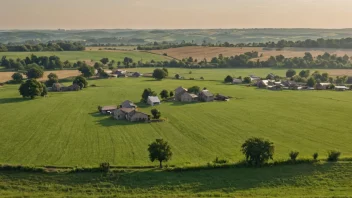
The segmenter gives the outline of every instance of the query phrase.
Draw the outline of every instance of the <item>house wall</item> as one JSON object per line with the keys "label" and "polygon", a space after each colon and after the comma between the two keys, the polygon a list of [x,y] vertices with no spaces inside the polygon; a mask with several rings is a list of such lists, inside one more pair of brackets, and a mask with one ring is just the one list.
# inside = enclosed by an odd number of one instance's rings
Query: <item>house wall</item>
{"label": "house wall", "polygon": [[114,111],[114,116],[113,117],[118,120],[122,120],[126,119],[126,114],[120,110],[118,109]]}
{"label": "house wall", "polygon": [[137,122],[141,120],[147,121],[148,119],[148,115],[146,115],[142,113],[136,112],[132,117],[131,115],[130,121],[133,122]]}

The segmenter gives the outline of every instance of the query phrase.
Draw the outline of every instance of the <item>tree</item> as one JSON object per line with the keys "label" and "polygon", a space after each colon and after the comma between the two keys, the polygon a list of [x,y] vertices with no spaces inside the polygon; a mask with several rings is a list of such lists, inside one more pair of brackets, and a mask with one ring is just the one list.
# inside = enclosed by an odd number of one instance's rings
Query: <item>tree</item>
{"label": "tree", "polygon": [[167,76],[167,73],[162,69],[155,69],[153,73],[153,77],[158,80],[161,80]]}
{"label": "tree", "polygon": [[21,83],[23,79],[23,75],[22,74],[17,72],[18,73],[14,73],[12,76],[13,82],[17,83]]}
{"label": "tree", "polygon": [[304,78],[308,78],[310,75],[310,70],[302,70],[299,74],[300,77]]}
{"label": "tree", "polygon": [[250,82],[251,84],[251,78],[250,77],[246,77],[243,79],[243,83],[249,84]]}
{"label": "tree", "polygon": [[39,82],[35,79],[29,79],[24,83],[22,83],[19,89],[20,95],[24,98],[30,97],[32,99],[36,97],[37,96],[43,96],[47,95],[47,90],[44,84],[40,82]]}
{"label": "tree", "polygon": [[148,145],[149,157],[152,162],[156,161],[155,160],[159,161],[159,167],[161,168],[163,167],[162,164],[163,161],[167,162],[167,161],[171,160],[171,158],[173,154],[171,151],[171,147],[169,146],[168,142],[163,140],[164,139],[156,139],[156,141]]}
{"label": "tree", "polygon": [[169,92],[166,90],[162,90],[160,94],[161,98],[164,99],[168,98],[169,96]]}
{"label": "tree", "polygon": [[126,67],[130,66],[128,65],[133,62],[132,58],[126,57],[125,57],[123,62]]}
{"label": "tree", "polygon": [[316,80],[312,77],[310,77],[307,82],[307,85],[310,87],[314,87],[316,84]]}
{"label": "tree", "polygon": [[149,88],[146,89],[145,88],[142,94],[142,102],[147,103],[148,97],[151,96],[157,96],[156,92],[153,91]]}
{"label": "tree", "polygon": [[36,64],[30,64],[32,65],[28,65],[29,70],[28,68],[26,75],[28,76],[26,77],[30,79],[32,78],[37,79],[43,77],[44,72],[42,67],[41,67]]}
{"label": "tree", "polygon": [[87,78],[85,78],[81,76],[78,76],[74,79],[73,84],[76,84],[80,86],[80,89],[86,88],[88,87],[88,83],[86,79]]}
{"label": "tree", "polygon": [[173,97],[174,96],[174,92],[172,91],[170,91],[170,97]]}
{"label": "tree", "polygon": [[168,69],[164,67],[162,70],[166,73],[166,76],[168,76]]}
{"label": "tree", "polygon": [[99,68],[103,67],[103,64],[99,62],[95,62],[94,67],[95,69],[99,69]]}
{"label": "tree", "polygon": [[196,86],[194,86],[188,89],[189,94],[190,93],[199,94],[200,92],[200,87]]}
{"label": "tree", "polygon": [[242,145],[241,150],[244,155],[245,155],[247,163],[254,166],[259,166],[263,164],[269,160],[269,159],[273,159],[274,151],[274,147],[273,142],[259,138],[251,138],[247,140],[246,140],[244,144]]}
{"label": "tree", "polygon": [[290,70],[287,70],[286,75],[286,77],[290,78],[296,75],[296,71],[292,69],[288,69]]}
{"label": "tree", "polygon": [[99,61],[105,65],[109,62],[109,59],[107,58],[103,58]]}
{"label": "tree", "polygon": [[180,79],[180,75],[178,74],[176,74],[175,77],[176,79]]}
{"label": "tree", "polygon": [[156,109],[152,109],[151,112],[153,116],[154,119],[159,119],[161,116],[161,112]]}
{"label": "tree", "polygon": [[55,73],[51,73],[47,76],[48,78],[48,79],[45,83],[45,84],[47,87],[51,87],[53,84],[58,82],[58,77]]}
{"label": "tree", "polygon": [[84,77],[88,77],[88,78],[94,75],[95,73],[95,71],[93,67],[89,66],[85,63],[83,63],[83,65],[77,69],[83,74]]}
{"label": "tree", "polygon": [[233,77],[232,77],[230,75],[226,76],[226,78],[224,80],[225,83],[232,83],[233,81]]}

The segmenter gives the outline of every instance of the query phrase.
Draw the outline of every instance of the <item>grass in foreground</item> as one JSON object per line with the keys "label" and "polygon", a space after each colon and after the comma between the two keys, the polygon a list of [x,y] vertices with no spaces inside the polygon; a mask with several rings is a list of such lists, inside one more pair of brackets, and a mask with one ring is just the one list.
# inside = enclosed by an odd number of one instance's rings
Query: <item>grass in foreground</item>
{"label": "grass in foreground", "polygon": [[4,171],[0,172],[0,194],[5,197],[20,197],[24,196],[37,197],[60,197],[64,196],[77,197],[97,197],[106,196],[129,197],[326,197],[349,196],[352,192],[352,162],[339,162],[338,163],[306,164],[259,168],[237,168],[210,170],[183,172],[167,172],[155,170],[128,170],[106,174],[102,173],[77,173],[73,174],[61,173],[36,173],[8,172]]}

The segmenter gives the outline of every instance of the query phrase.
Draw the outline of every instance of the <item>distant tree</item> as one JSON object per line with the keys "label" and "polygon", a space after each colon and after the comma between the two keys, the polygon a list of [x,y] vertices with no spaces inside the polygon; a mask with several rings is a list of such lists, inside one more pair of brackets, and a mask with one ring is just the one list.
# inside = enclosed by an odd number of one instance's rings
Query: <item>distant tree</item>
{"label": "distant tree", "polygon": [[306,52],[303,58],[305,60],[309,62],[313,61],[313,57],[311,53],[310,52]]}
{"label": "distant tree", "polygon": [[164,99],[168,98],[169,96],[169,92],[166,90],[162,90],[160,94],[161,98]]}
{"label": "distant tree", "polygon": [[28,79],[26,82],[22,83],[19,89],[20,95],[24,98],[30,97],[32,99],[38,96],[43,96],[47,95],[47,90],[44,84],[34,79]]}
{"label": "distant tree", "polygon": [[84,77],[88,78],[94,75],[95,73],[95,71],[93,67],[89,66],[85,63],[80,67],[77,69],[82,73]]}
{"label": "distant tree", "polygon": [[310,70],[302,70],[299,74],[300,77],[304,78],[308,78],[310,75]]}
{"label": "distant tree", "polygon": [[243,83],[247,84],[251,83],[251,78],[250,77],[246,77],[243,79]]}
{"label": "distant tree", "polygon": [[174,96],[174,92],[172,91],[170,91],[170,97],[173,97]]}
{"label": "distant tree", "polygon": [[288,71],[287,69],[286,76],[286,77],[290,78],[296,75],[296,71],[293,69],[289,69]]}
{"label": "distant tree", "polygon": [[21,83],[23,80],[23,75],[22,74],[17,72],[18,73],[14,73],[12,76],[13,82],[17,83]]}
{"label": "distant tree", "polygon": [[241,150],[244,155],[245,155],[247,163],[254,166],[258,166],[262,165],[270,159],[273,159],[274,152],[274,148],[275,148],[272,142],[259,138],[249,138],[251,139],[247,139],[243,145]]}
{"label": "distant tree", "polygon": [[170,160],[173,154],[171,151],[171,147],[169,146],[168,142],[163,140],[164,139],[156,139],[156,141],[150,144],[149,144],[148,148],[149,154],[149,158],[153,163],[155,160],[159,161],[159,167],[161,168],[163,167],[162,164],[163,161],[166,162]]}
{"label": "distant tree", "polygon": [[102,68],[103,66],[104,65],[100,62],[95,62],[94,67],[96,69]]}
{"label": "distant tree", "polygon": [[316,84],[316,80],[312,77],[310,77],[307,82],[307,86],[312,87],[314,87]]}
{"label": "distant tree", "polygon": [[176,74],[175,77],[176,79],[180,79],[180,75],[178,74]]}
{"label": "distant tree", "polygon": [[47,76],[48,78],[48,79],[45,83],[45,84],[47,87],[51,87],[53,84],[58,82],[58,77],[55,73],[51,73]]}
{"label": "distant tree", "polygon": [[129,64],[133,62],[132,58],[126,57],[125,57],[123,61],[124,65],[127,67],[129,67]]}
{"label": "distant tree", "polygon": [[225,83],[232,83],[233,81],[233,77],[232,77],[230,75],[226,76],[226,78],[224,80]]}
{"label": "distant tree", "polygon": [[151,112],[153,116],[154,119],[159,119],[161,116],[161,112],[160,111],[156,109],[152,109]]}
{"label": "distant tree", "polygon": [[87,88],[88,86],[88,81],[86,80],[87,79],[81,76],[78,76],[74,79],[73,84],[76,84],[80,86],[80,89]]}
{"label": "distant tree", "polygon": [[167,73],[162,69],[155,69],[153,73],[153,77],[158,80],[161,80],[167,76]]}
{"label": "distant tree", "polygon": [[289,156],[292,161],[296,161],[297,158],[299,154],[299,152],[295,151],[291,151],[289,154]]}
{"label": "distant tree", "polygon": [[28,76],[26,77],[30,79],[32,78],[37,79],[43,77],[44,72],[43,68],[39,66],[36,64],[32,64],[27,66],[29,69],[28,68],[26,75]]}
{"label": "distant tree", "polygon": [[157,96],[156,92],[153,91],[149,88],[146,89],[145,88],[142,94],[142,100],[141,98],[142,102],[147,103],[148,97],[151,96]]}
{"label": "distant tree", "polygon": [[109,59],[107,58],[103,58],[99,61],[103,64],[106,65],[109,61]]}
{"label": "distant tree", "polygon": [[196,86],[192,86],[192,87],[188,89],[189,94],[190,93],[199,94],[200,92],[200,87]]}
{"label": "distant tree", "polygon": [[103,70],[98,73],[100,78],[109,78],[109,74],[107,73]]}
{"label": "distant tree", "polygon": [[166,73],[166,76],[168,76],[168,69],[164,67],[162,70]]}

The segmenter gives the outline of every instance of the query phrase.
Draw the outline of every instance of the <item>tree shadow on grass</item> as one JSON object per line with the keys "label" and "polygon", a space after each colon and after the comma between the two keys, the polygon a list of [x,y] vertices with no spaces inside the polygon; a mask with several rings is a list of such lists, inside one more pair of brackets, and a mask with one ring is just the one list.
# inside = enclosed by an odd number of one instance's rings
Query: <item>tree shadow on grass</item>
{"label": "tree shadow on grass", "polygon": [[104,119],[98,120],[96,123],[100,125],[105,127],[122,126],[135,125],[148,124],[150,123],[142,122],[132,122],[125,120],[117,120],[110,116],[109,116]]}
{"label": "tree shadow on grass", "polygon": [[172,102],[171,106],[182,106],[191,105],[203,103],[204,102]]}
{"label": "tree shadow on grass", "polygon": [[20,98],[0,98],[0,104],[5,104],[14,103],[18,103],[27,101],[31,101],[33,99],[26,98],[22,98],[18,97]]}

